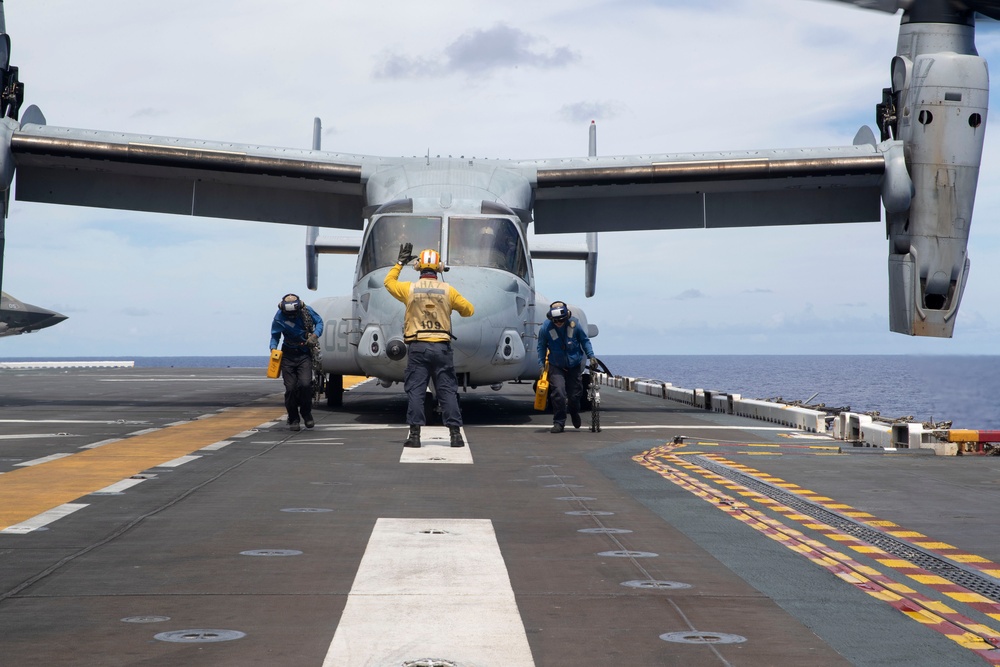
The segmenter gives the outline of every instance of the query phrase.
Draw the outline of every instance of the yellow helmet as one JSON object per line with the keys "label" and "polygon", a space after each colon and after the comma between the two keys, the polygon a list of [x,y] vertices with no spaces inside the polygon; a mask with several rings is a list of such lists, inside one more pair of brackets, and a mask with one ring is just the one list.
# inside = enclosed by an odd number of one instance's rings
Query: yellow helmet
{"label": "yellow helmet", "polygon": [[418,271],[433,271],[439,274],[442,270],[442,263],[439,253],[433,249],[425,249],[419,253],[416,267]]}

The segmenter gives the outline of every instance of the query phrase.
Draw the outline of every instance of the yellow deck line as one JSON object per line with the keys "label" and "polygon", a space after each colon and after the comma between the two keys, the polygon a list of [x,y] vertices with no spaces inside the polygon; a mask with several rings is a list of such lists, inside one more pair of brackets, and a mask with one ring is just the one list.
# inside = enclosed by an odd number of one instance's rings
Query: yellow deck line
{"label": "yellow deck line", "polygon": [[[0,531],[156,466],[186,455],[266,422],[285,419],[281,393],[270,397],[274,404],[233,408],[202,419],[121,440],[55,460],[0,475]],[[344,386],[346,390],[365,382],[367,378],[360,376],[344,376]]]}
{"label": "yellow deck line", "polygon": [[13,471],[0,476],[0,530],[27,520],[44,512],[89,494],[148,469],[190,453],[266,422],[282,418],[283,408],[277,405],[235,408],[206,418],[144,434],[76,453],[68,457]]}

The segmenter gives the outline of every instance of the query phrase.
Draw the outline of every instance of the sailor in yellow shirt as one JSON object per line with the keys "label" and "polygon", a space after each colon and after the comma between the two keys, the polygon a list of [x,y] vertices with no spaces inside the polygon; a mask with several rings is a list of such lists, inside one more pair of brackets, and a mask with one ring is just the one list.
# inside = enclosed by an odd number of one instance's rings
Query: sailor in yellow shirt
{"label": "sailor in yellow shirt", "polygon": [[404,387],[408,398],[407,421],[410,427],[405,447],[420,447],[420,426],[426,423],[424,411],[424,397],[429,379],[433,379],[442,412],[443,423],[449,428],[451,447],[465,446],[461,434],[462,419],[457,397],[457,383],[452,351],[451,314],[453,309],[465,318],[473,315],[474,307],[452,286],[437,279],[443,268],[439,253],[432,249],[423,250],[417,258],[416,269],[421,273],[417,282],[400,282],[398,277],[404,265],[413,259],[411,242],[401,245],[397,263],[390,269],[384,281],[384,286],[393,297],[405,304],[404,329],[404,340],[407,345],[407,364],[404,374]]}

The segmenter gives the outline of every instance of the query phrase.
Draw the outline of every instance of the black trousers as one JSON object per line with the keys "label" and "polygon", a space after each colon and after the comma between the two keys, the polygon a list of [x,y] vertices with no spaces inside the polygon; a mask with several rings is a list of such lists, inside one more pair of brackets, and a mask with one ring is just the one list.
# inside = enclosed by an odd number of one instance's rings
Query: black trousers
{"label": "black trousers", "polygon": [[579,367],[568,369],[557,368],[550,365],[548,378],[549,382],[549,398],[552,404],[554,424],[565,425],[567,412],[571,415],[579,413],[582,390],[581,371]]}
{"label": "black trousers", "polygon": [[289,424],[312,418],[312,361],[309,354],[290,354],[284,351],[281,367],[282,378],[285,388],[285,405],[288,415]]}
{"label": "black trousers", "polygon": [[427,423],[424,411],[424,398],[429,379],[433,378],[436,394],[441,406],[443,423],[447,426],[462,426],[462,419],[457,397],[457,383],[453,360],[453,353],[450,343],[445,342],[433,343],[417,341],[408,344],[407,359],[407,366],[404,372],[404,387],[408,398],[407,423],[411,425],[422,425]]}

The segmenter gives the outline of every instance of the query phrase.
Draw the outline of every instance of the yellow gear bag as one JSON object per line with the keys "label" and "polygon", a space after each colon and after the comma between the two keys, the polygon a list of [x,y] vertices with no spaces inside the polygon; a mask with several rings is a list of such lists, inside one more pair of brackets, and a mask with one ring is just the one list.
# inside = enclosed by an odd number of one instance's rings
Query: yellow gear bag
{"label": "yellow gear bag", "polygon": [[273,349],[270,354],[270,358],[267,370],[267,378],[277,378],[280,376],[280,372],[282,357],[282,351],[278,349]]}
{"label": "yellow gear bag", "polygon": [[546,407],[549,384],[547,374],[548,376],[548,363],[546,361],[541,374],[538,380],[536,387],[534,406],[535,409],[541,411],[545,411]]}

